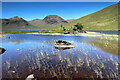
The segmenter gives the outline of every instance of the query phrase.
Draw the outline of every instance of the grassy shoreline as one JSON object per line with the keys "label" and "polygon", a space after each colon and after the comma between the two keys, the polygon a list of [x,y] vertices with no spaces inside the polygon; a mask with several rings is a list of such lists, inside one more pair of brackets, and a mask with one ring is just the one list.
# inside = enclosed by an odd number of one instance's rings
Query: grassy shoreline
{"label": "grassy shoreline", "polygon": [[113,39],[118,39],[118,36],[120,35],[116,34],[106,34],[95,32],[79,33],[77,34],[66,34],[62,33],[50,32],[5,32],[0,34],[35,34],[48,35],[56,35],[69,36],[80,36],[93,37],[97,37],[102,39],[104,38],[108,39],[106,38]]}

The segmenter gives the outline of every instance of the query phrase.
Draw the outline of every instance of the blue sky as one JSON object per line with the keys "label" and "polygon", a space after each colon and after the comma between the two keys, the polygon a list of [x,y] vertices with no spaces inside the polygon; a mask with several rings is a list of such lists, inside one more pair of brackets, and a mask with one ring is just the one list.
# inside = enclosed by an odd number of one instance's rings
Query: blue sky
{"label": "blue sky", "polygon": [[102,9],[106,7],[117,3],[115,2],[3,2],[2,5],[2,18],[10,18],[14,16],[18,16],[24,18],[26,20],[30,20],[38,18],[38,19],[42,19],[48,15],[57,15],[63,18],[64,19],[76,19],[89,14],[93,13]]}

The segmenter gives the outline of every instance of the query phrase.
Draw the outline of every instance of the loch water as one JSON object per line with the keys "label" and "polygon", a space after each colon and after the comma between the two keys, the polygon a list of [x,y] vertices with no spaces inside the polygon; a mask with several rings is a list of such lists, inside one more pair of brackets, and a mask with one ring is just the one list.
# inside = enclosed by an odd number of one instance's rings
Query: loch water
{"label": "loch water", "polygon": [[[111,46],[108,45],[110,48],[103,46],[109,41],[99,39],[99,38],[88,37],[80,36],[72,36],[52,35],[32,34],[8,34],[3,36],[2,39],[2,47],[6,49],[5,53],[1,54],[0,56],[2,56],[2,77],[5,78],[21,78],[25,79],[28,75],[33,74],[34,74],[40,78],[55,78],[53,77],[62,78],[94,78],[118,78],[118,59],[119,55],[117,55],[117,48],[112,48],[113,47],[112,43]],[[75,45],[76,47],[74,48],[62,50],[55,49],[54,44],[56,40],[64,40],[69,42]],[[5,38],[8,37],[10,38]]]}

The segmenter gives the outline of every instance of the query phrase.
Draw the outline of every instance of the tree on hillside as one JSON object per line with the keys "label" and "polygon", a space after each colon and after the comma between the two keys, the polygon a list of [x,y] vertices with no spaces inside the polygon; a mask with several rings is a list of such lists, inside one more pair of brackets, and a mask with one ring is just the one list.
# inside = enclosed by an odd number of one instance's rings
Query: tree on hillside
{"label": "tree on hillside", "polygon": [[66,30],[64,26],[63,29],[64,32]]}
{"label": "tree on hillside", "polygon": [[80,23],[75,24],[77,25],[73,25],[77,27],[77,29],[81,31],[83,28],[85,26]]}
{"label": "tree on hillside", "polygon": [[61,30],[63,26],[62,25],[61,23]]}
{"label": "tree on hillside", "polygon": [[76,28],[73,28],[73,31],[76,31]]}

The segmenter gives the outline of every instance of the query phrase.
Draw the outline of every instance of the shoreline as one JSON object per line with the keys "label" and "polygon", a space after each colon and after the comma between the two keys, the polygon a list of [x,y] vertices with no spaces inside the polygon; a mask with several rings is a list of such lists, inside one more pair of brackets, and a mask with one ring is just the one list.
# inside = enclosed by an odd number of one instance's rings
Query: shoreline
{"label": "shoreline", "polygon": [[102,39],[116,40],[118,40],[119,35],[115,34],[106,34],[94,32],[86,32],[88,33],[83,33],[73,34],[69,34],[55,33],[25,33],[28,34],[35,34],[48,35],[54,35],[67,36],[78,36],[91,37]]}
{"label": "shoreline", "polygon": [[73,34],[69,34],[57,33],[40,33],[36,32],[34,33],[22,33],[25,34],[36,34],[49,35],[57,35],[70,36],[97,36],[98,37],[103,36],[101,37],[105,36],[109,36],[107,37],[112,36],[118,36],[118,34],[107,34],[95,32],[91,32],[83,33]]}
{"label": "shoreline", "polygon": [[[119,35],[117,34],[107,34],[95,32],[91,32],[83,33],[74,34],[70,34],[56,33],[41,33],[36,32],[32,33],[18,33],[19,34],[35,34],[48,35],[53,35],[66,36],[79,36],[90,37],[94,37],[102,39],[109,39],[107,38],[112,39],[116,39],[117,40]],[[9,35],[7,33],[5,34],[1,34],[0,38],[1,37],[3,36],[1,35]],[[16,34],[17,34],[17,33],[16,33]]]}

